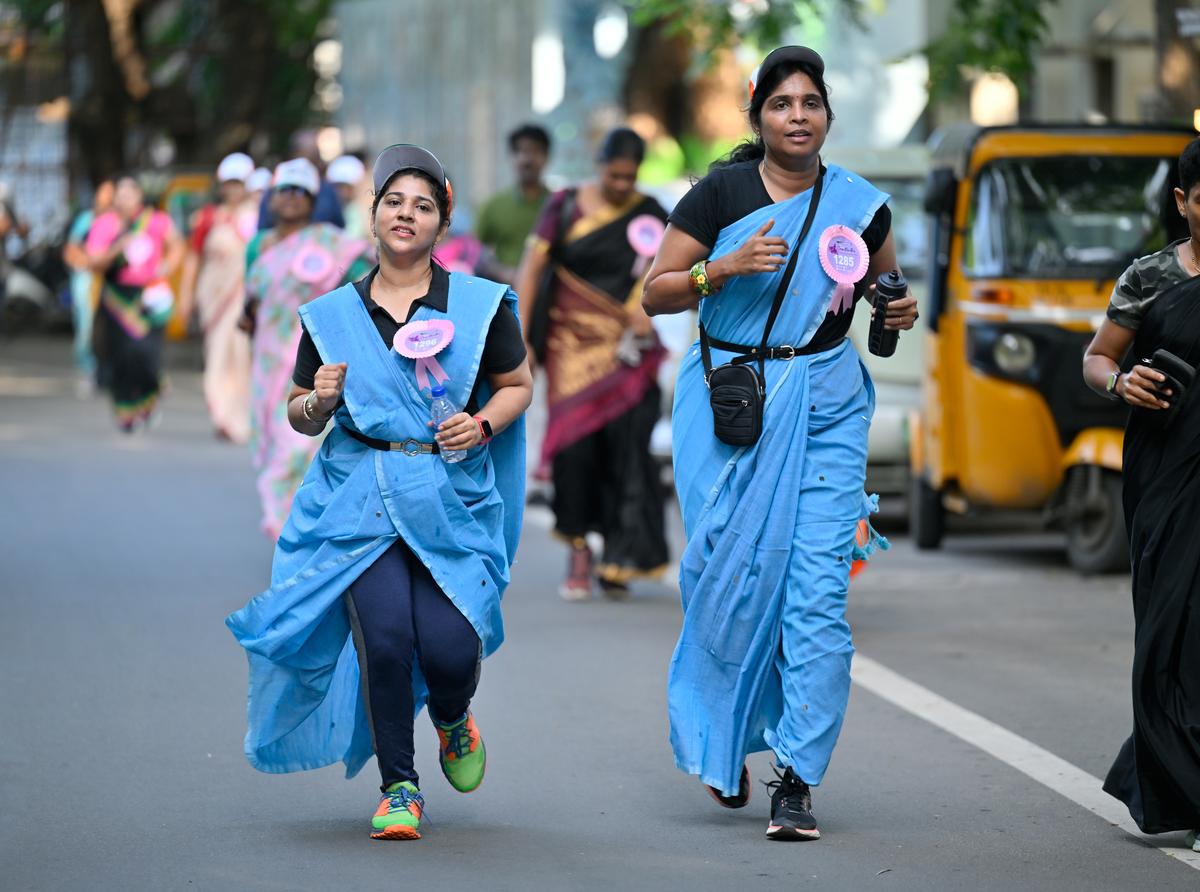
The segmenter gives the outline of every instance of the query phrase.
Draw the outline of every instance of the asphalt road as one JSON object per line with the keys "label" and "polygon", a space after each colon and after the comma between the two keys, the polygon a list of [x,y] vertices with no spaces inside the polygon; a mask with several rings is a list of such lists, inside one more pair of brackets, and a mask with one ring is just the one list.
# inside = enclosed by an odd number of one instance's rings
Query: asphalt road
{"label": "asphalt road", "polygon": [[[487,782],[470,797],[455,793],[439,778],[432,727],[419,723],[418,758],[431,821],[420,843],[376,843],[367,837],[379,783],[370,768],[348,783],[336,768],[287,776],[258,775],[242,758],[246,662],[221,620],[267,584],[271,550],[257,529],[257,504],[246,453],[211,437],[194,372],[177,365],[162,427],[141,438],[121,438],[102,402],[76,399],[64,341],[0,341],[0,890],[444,888],[492,890],[589,889],[1196,889],[1200,873],[913,713],[856,686],[838,752],[813,805],[825,837],[818,843],[784,845],[764,838],[768,798],[761,786],[741,813],[716,808],[696,781],[674,770],[667,741],[664,678],[679,622],[678,594],[669,584],[641,586],[630,603],[564,604],[554,592],[566,558],[547,533],[544,513],[532,511],[506,604],[508,642],[485,666],[475,711],[490,751]],[[1132,624],[1125,577],[1082,580],[1066,569],[1052,536],[952,536],[943,553],[919,556],[901,539],[853,585],[851,616],[860,653],[1090,773],[1102,777],[1131,723],[1127,694]],[[769,776],[765,757],[750,760],[755,778]]]}

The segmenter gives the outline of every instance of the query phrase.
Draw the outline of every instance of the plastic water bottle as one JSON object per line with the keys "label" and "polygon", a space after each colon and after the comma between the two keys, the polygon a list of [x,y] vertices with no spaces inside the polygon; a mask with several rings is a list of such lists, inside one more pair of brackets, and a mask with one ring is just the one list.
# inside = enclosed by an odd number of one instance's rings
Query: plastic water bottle
{"label": "plastic water bottle", "polygon": [[[446,396],[445,388],[440,384],[435,384],[431,390],[432,399],[431,410],[431,415],[435,431],[439,428],[442,423],[459,412]],[[442,460],[448,463],[454,463],[462,461],[466,456],[466,450],[450,450],[442,449],[440,453]]]}

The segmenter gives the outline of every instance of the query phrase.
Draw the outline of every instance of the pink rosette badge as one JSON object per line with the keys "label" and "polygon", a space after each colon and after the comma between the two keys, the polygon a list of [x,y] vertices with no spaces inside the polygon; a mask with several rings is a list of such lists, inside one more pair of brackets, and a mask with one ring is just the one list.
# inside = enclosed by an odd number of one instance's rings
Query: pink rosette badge
{"label": "pink rosette badge", "polygon": [[665,233],[665,225],[659,218],[649,214],[642,214],[631,220],[626,231],[628,242],[637,255],[633,270],[634,278],[641,278],[659,249]]}
{"label": "pink rosette badge", "polygon": [[330,252],[324,248],[314,244],[310,244],[301,248],[297,253],[291,265],[291,270],[297,279],[307,284],[315,284],[325,279],[333,273],[335,266],[335,259]]}
{"label": "pink rosette badge", "polygon": [[819,239],[819,257],[821,265],[827,275],[837,283],[829,309],[829,314],[839,314],[853,306],[854,285],[866,274],[870,261],[868,248],[859,234],[845,225],[835,224],[824,230]]}
{"label": "pink rosette badge", "polygon": [[144,265],[152,258],[155,248],[152,238],[144,233],[138,233],[131,238],[124,250],[124,254],[129,266],[136,268]]}
{"label": "pink rosette badge", "polygon": [[394,337],[393,346],[400,355],[415,360],[415,376],[419,390],[431,388],[431,378],[438,383],[446,382],[449,377],[434,356],[445,349],[454,338],[454,323],[446,319],[412,321],[401,327]]}

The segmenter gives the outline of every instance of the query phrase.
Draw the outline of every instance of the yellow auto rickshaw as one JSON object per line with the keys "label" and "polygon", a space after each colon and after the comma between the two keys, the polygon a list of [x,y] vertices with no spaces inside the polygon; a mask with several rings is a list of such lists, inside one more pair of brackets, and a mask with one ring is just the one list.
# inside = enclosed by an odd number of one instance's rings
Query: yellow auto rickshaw
{"label": "yellow auto rickshaw", "polygon": [[1011,509],[1038,511],[1046,524],[1065,528],[1068,562],[1083,573],[1110,572],[1129,566],[1121,500],[1122,439],[1126,408],[1090,392],[1081,376],[1082,354],[1104,316],[1115,278],[1134,258],[1165,246],[1169,221],[1161,206],[1173,182],[1174,162],[1195,132],[1163,127],[1020,126],[985,128],[959,125],[934,134],[924,208],[931,221],[929,295],[921,408],[910,419],[912,479],[910,518],[915,544],[924,550],[940,546],[947,512],[976,514]]}

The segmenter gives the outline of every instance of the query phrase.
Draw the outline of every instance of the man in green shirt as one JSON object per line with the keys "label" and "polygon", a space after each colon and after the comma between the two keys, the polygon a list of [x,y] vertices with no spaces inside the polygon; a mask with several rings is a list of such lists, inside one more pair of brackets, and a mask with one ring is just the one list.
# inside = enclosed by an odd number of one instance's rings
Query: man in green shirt
{"label": "man in green shirt", "polygon": [[551,142],[548,132],[536,124],[525,124],[509,133],[508,143],[517,181],[516,185],[495,195],[484,204],[478,218],[476,234],[483,245],[494,253],[497,263],[495,274],[508,283],[514,282],[526,239],[535,225],[549,191],[542,181],[542,175],[549,158]]}

